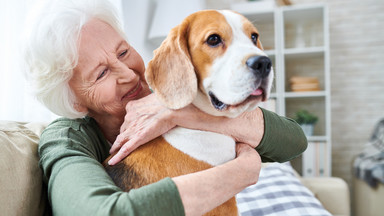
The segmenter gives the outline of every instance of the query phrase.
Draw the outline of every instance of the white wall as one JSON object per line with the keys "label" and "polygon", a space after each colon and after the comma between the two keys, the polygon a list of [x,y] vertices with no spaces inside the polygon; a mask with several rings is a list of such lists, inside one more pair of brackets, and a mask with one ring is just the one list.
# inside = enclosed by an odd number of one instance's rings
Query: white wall
{"label": "white wall", "polygon": [[205,0],[192,0],[194,1],[186,0],[142,0],[138,1],[134,0],[126,0],[121,2],[123,6],[125,30],[129,41],[134,48],[138,51],[143,58],[146,64],[153,58],[153,50],[159,46],[162,40],[158,41],[148,40],[148,37],[153,20],[154,17],[159,4],[168,4],[164,7],[170,11],[160,17],[166,16],[167,24],[161,23],[164,27],[170,29],[179,24],[183,19],[185,17],[201,6],[204,9]]}
{"label": "white wall", "polygon": [[122,6],[124,13],[124,25],[127,36],[130,43],[139,53],[143,58],[144,62],[147,64],[153,55],[153,50],[158,46],[152,43],[147,40],[147,37],[153,14],[154,10],[155,4],[153,0],[139,0],[141,1],[133,0],[124,0]]}
{"label": "white wall", "polygon": [[23,72],[23,60],[21,52],[21,47],[23,32],[23,27],[25,20],[25,15],[35,0],[20,0],[14,1],[0,0],[0,27],[1,31],[0,36],[0,120],[33,121],[50,120],[55,116],[34,99],[35,98],[31,95],[31,91],[25,78]]}

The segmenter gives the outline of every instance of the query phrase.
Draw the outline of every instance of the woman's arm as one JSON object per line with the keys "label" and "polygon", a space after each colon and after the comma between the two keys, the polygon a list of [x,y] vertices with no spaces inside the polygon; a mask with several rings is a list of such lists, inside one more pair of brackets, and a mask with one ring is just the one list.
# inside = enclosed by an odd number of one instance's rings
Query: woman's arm
{"label": "woman's arm", "polygon": [[272,112],[258,108],[253,111],[244,113],[236,118],[231,118],[212,116],[201,111],[192,105],[186,107],[179,110],[170,110],[159,103],[153,94],[142,99],[129,102],[126,107],[127,111],[124,122],[121,128],[121,133],[117,138],[110,151],[113,152],[119,151],[109,162],[111,166],[120,161],[139,146],[163,134],[177,125],[188,128],[215,132],[227,135],[232,137],[238,142],[246,143],[258,150],[263,161],[276,161],[281,162],[289,160],[300,154],[306,149],[307,141],[305,136],[300,126],[294,121],[288,118],[282,117]]}
{"label": "woman's arm", "polygon": [[257,108],[250,112],[246,112],[235,118],[231,118],[214,116],[205,113],[190,105],[190,107],[177,111],[175,111],[173,120],[176,125],[188,128],[214,132],[227,135],[232,137],[236,142],[240,142],[245,143],[255,148],[259,145],[263,137],[264,133],[264,125],[265,125],[263,113],[261,109]]}
{"label": "woman's arm", "polygon": [[126,193],[116,186],[105,170],[101,163],[108,155],[109,144],[103,141],[102,137],[98,131],[95,123],[85,123],[84,121],[70,120],[58,120],[47,127],[41,136],[39,147],[40,165],[43,171],[44,176],[44,181],[48,187],[48,195],[53,215],[184,215],[184,209],[177,187],[172,179],[168,178],[162,180],[158,182]]}
{"label": "woman's arm", "polygon": [[230,136],[238,142],[246,143],[256,149],[260,155],[263,162],[286,162],[300,155],[307,148],[307,139],[300,126],[292,119],[280,116],[273,112],[261,108],[257,108],[250,112],[246,112],[236,118],[217,117],[209,115],[200,111],[196,108],[193,110],[193,107],[189,107],[176,112],[173,120],[176,121],[176,125],[189,128],[216,132]]}
{"label": "woman's arm", "polygon": [[171,179],[167,178],[160,181],[126,193],[120,190],[112,181],[100,163],[108,154],[107,149],[108,145],[103,145],[97,137],[99,133],[94,133],[94,129],[77,122],[71,121],[62,125],[56,123],[48,127],[43,133],[39,147],[40,163],[44,173],[44,179],[48,186],[48,191],[51,205],[54,214],[65,215],[181,215],[201,215],[224,202],[249,185],[257,182],[261,165],[259,155],[247,145],[237,145],[237,158],[225,164],[203,171]]}
{"label": "woman's arm", "polygon": [[261,159],[257,152],[252,149],[249,145],[243,144],[238,144],[236,147],[237,155],[236,159],[213,168],[203,171],[187,175],[177,177],[173,179],[179,190],[186,214],[187,215],[202,215],[223,203],[240,192],[246,187],[256,183],[258,179],[261,166]]}

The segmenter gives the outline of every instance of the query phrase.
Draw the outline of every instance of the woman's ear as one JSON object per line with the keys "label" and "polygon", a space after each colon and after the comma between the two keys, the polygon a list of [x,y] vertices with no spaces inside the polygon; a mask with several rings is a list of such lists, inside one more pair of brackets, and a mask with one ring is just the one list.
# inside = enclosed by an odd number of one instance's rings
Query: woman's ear
{"label": "woman's ear", "polygon": [[145,74],[147,82],[161,102],[163,102],[168,107],[172,109],[178,109],[186,106],[194,100],[197,92],[197,79],[188,49],[188,41],[187,43],[189,20],[184,20],[182,24],[173,28],[167,38],[163,42],[159,48],[154,51],[154,58],[149,63]]}

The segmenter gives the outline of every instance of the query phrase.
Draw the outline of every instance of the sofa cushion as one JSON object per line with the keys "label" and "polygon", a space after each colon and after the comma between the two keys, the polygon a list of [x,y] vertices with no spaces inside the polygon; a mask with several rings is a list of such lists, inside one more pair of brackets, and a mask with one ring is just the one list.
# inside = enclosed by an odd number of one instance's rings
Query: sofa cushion
{"label": "sofa cushion", "polygon": [[248,187],[241,192],[236,196],[239,210],[242,216],[251,216],[255,215],[260,216],[279,216],[294,215],[317,216],[330,216],[330,214],[315,197],[313,193],[301,183],[290,164],[288,163],[281,164],[277,163],[271,163],[261,169],[260,175],[257,184]]}
{"label": "sofa cushion", "polygon": [[30,124],[6,121],[0,121],[0,183],[0,215],[44,215],[47,203],[47,199],[44,187],[42,181],[42,172],[37,164],[39,160],[37,151],[38,147],[39,136],[44,128],[45,124],[34,123]]}

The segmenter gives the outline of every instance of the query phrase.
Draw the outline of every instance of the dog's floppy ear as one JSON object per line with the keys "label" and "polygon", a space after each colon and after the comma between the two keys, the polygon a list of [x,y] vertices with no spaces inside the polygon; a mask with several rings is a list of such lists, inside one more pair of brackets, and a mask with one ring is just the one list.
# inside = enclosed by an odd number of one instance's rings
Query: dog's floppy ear
{"label": "dog's floppy ear", "polygon": [[168,107],[172,109],[178,109],[186,106],[192,102],[196,95],[197,89],[197,79],[188,49],[188,41],[187,43],[189,21],[184,19],[183,23],[171,30],[168,36],[163,42],[159,48],[154,51],[154,58],[149,63],[145,74],[146,80],[155,93],[158,98],[162,102]]}

